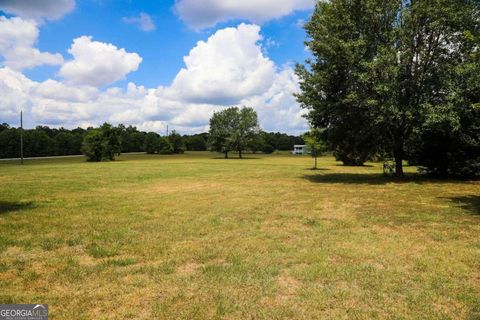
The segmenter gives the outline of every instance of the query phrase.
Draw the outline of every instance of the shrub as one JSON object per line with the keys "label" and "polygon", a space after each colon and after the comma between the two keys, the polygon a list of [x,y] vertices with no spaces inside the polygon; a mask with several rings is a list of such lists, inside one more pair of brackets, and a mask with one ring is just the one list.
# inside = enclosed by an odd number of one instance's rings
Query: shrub
{"label": "shrub", "polygon": [[265,144],[262,149],[262,152],[266,154],[270,154],[274,152],[275,150],[273,146],[269,144]]}

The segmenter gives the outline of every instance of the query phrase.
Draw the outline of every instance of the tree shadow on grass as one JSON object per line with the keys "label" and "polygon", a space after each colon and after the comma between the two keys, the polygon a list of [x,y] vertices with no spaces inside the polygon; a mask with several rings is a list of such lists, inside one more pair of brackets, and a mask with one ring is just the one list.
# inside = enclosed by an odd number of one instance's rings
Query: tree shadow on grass
{"label": "tree shadow on grass", "polygon": [[219,160],[217,159],[230,160],[249,160],[264,159],[260,157],[244,157],[240,158],[236,157],[232,157],[228,156],[230,157],[226,159],[224,157],[220,156],[218,157],[214,157],[211,159],[215,159]]}
{"label": "tree shadow on grass", "polygon": [[16,202],[4,201],[0,201],[0,215],[6,214],[12,212],[33,208],[34,206],[33,202]]}
{"label": "tree shadow on grass", "polygon": [[337,164],[335,165],[339,167],[356,168],[365,168],[374,167],[374,166],[369,164],[355,165],[357,166],[353,165],[347,165],[343,164],[339,163],[341,164]]}
{"label": "tree shadow on grass", "polygon": [[408,174],[403,177],[386,176],[380,173],[365,174],[357,173],[334,173],[330,174],[304,175],[301,177],[314,183],[328,183],[351,184],[360,184],[381,185],[389,183],[443,183],[460,182],[460,180],[436,179],[420,174]]}
{"label": "tree shadow on grass", "polygon": [[440,199],[445,199],[449,200],[455,204],[456,206],[468,211],[475,215],[479,215],[480,217],[480,195],[466,195],[468,196],[448,197],[443,197]]}

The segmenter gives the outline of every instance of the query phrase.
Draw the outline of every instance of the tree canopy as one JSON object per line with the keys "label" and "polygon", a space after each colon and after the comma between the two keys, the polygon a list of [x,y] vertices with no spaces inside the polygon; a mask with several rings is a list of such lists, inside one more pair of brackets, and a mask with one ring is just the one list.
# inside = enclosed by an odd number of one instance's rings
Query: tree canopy
{"label": "tree canopy", "polygon": [[90,161],[95,161],[99,162],[106,157],[110,160],[115,160],[115,155],[119,155],[121,151],[121,141],[118,133],[118,129],[107,123],[104,123],[100,128],[91,130],[85,135],[82,145],[82,152],[88,157]]}
{"label": "tree canopy", "polygon": [[[472,84],[478,76],[480,2],[472,0],[453,1],[449,0],[422,1],[418,0],[355,1],[351,0],[332,0],[328,2],[318,2],[314,14],[305,27],[309,37],[307,45],[315,58],[301,66],[297,66],[297,73],[300,78],[301,93],[296,96],[302,106],[309,110],[308,118],[313,127],[324,128],[327,141],[342,161],[357,158],[359,163],[376,154],[384,154],[394,158],[396,174],[403,175],[402,161],[413,157],[408,146],[414,141],[417,148],[428,147],[430,143],[418,143],[419,139],[424,142],[430,139],[437,140],[432,135],[440,134],[436,130],[444,124],[444,128],[455,125],[458,132],[471,133],[463,141],[474,149],[466,152],[473,162],[478,151],[479,139],[477,125],[479,101]],[[422,165],[431,166],[433,162],[423,161]],[[443,134],[449,133],[442,128]]]}
{"label": "tree canopy", "polygon": [[248,146],[260,131],[256,112],[251,108],[245,108],[232,107],[222,111],[214,113],[210,120],[209,145],[211,150],[224,153],[227,159],[229,151],[237,151],[241,159],[242,157],[242,152],[248,148]]}

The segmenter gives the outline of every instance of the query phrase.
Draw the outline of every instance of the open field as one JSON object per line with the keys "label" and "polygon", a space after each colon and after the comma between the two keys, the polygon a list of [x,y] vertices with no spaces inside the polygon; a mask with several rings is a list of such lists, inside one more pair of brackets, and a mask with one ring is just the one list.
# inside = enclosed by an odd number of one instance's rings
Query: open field
{"label": "open field", "polygon": [[339,166],[330,156],[319,159],[320,171],[307,170],[312,164],[312,158],[283,155],[257,155],[245,160],[219,158],[209,153],[191,153],[177,156],[122,155],[116,162],[89,163],[77,158],[54,160],[30,160],[25,167],[0,162],[0,303],[49,303],[51,319],[158,318],[201,319],[212,318],[239,319],[364,319],[379,318],[402,319],[480,319],[480,182],[436,181],[413,176],[402,182],[382,177],[380,164],[357,168]]}

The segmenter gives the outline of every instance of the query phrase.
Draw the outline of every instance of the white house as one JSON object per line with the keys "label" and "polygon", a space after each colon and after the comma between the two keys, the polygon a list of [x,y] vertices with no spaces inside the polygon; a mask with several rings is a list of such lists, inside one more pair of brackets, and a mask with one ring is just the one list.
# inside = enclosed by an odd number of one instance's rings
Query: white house
{"label": "white house", "polygon": [[290,152],[295,155],[302,155],[307,154],[307,149],[306,145],[294,145],[294,150]]}

